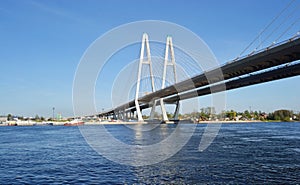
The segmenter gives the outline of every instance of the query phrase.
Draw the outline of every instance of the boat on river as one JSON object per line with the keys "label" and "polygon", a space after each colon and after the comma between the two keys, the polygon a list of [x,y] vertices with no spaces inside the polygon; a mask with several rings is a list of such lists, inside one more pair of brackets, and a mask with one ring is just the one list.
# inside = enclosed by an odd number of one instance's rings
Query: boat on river
{"label": "boat on river", "polygon": [[84,125],[84,121],[76,119],[74,120],[73,120],[64,124],[64,126],[77,126]]}

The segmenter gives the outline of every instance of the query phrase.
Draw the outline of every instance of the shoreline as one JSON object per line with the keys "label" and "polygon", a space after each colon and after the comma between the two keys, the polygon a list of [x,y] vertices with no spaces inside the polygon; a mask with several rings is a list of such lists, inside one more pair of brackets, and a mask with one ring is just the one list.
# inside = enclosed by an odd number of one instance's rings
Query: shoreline
{"label": "shoreline", "polygon": [[[164,123],[160,121],[150,122],[152,121],[137,122],[139,121],[132,121],[128,122],[124,121],[117,121],[113,122],[109,121],[98,121],[94,122],[86,122],[83,124],[88,126],[103,125],[128,125],[147,124],[178,124],[177,122],[171,121]],[[180,120],[180,124],[237,124],[256,123],[284,123],[281,121],[263,121],[257,120],[245,121],[239,120],[241,121],[207,121],[193,122],[189,120]],[[18,122],[20,123],[12,124],[4,123],[0,124],[0,128],[2,126],[65,126],[63,125],[67,122],[50,122],[53,124],[49,124],[49,122]],[[290,121],[291,124],[292,123],[300,123],[300,121]],[[71,125],[74,126],[78,126],[76,125]],[[285,122],[288,123],[290,123],[289,122]]]}

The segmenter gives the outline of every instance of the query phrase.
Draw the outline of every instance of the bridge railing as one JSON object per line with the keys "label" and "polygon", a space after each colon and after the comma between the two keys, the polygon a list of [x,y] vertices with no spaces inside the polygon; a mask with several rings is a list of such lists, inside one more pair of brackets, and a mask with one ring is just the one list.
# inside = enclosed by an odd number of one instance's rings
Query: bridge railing
{"label": "bridge railing", "polygon": [[252,56],[252,55],[267,51],[271,49],[280,45],[284,45],[283,44],[291,42],[299,38],[300,38],[300,31],[298,31],[294,36],[290,38],[277,43],[275,42],[274,42],[270,45],[267,47],[263,48],[259,50],[255,50],[250,53],[249,54],[237,57],[235,59],[228,61],[230,62],[225,63],[225,65],[236,61],[239,60],[241,60],[248,57]]}
{"label": "bridge railing", "polygon": [[[298,31],[294,36],[290,38],[277,43],[273,42],[272,44],[267,47],[263,48],[259,50],[255,50],[250,53],[246,55],[240,56],[227,62],[222,64],[219,66],[214,67],[204,70],[203,73],[204,74],[210,71],[212,71],[216,69],[221,68],[226,65],[230,64],[254,55],[257,54],[264,52],[276,47],[287,43],[292,42],[295,40],[300,38],[300,31]],[[199,75],[197,75],[189,77],[191,78],[191,79],[197,76]],[[181,80],[179,83],[182,82]],[[171,84],[170,86],[172,86]],[[168,85],[167,87],[169,87]]]}

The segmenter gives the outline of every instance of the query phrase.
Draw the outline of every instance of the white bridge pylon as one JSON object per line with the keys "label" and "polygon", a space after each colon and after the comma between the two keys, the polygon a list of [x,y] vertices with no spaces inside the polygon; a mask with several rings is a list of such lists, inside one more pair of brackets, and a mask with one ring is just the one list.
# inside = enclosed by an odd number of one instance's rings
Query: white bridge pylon
{"label": "white bridge pylon", "polygon": [[[174,81],[175,85],[177,82],[176,67],[174,51],[172,40],[172,37],[169,36],[167,37],[165,54],[164,65],[163,76],[162,81],[162,85],[161,89],[165,88],[166,79],[166,75],[168,66],[169,66],[173,67]],[[160,104],[162,111],[163,122],[164,121],[168,121],[168,119],[165,107],[163,100],[163,98],[160,98]],[[174,115],[176,120],[178,118],[179,106],[179,102],[177,102],[176,107],[175,113]],[[170,57],[171,61],[169,61],[169,49],[170,51]]]}
{"label": "white bridge pylon", "polygon": [[[142,122],[145,120],[143,120],[141,111],[138,99],[139,97],[140,86],[141,80],[142,66],[145,65],[149,65],[149,69],[152,89],[152,93],[153,92],[155,91],[154,78],[152,67],[150,48],[148,36],[145,32],[142,38],[142,43],[141,48],[139,65],[138,70],[138,74],[135,98],[136,113],[137,115],[138,121]],[[167,37],[165,53],[164,62],[164,67],[162,77],[162,84],[161,89],[165,88],[166,82],[167,68],[169,67],[173,67],[174,81],[176,84],[177,82],[176,67],[174,51],[172,40],[172,37],[168,36]],[[167,116],[165,105],[162,97],[159,100],[161,108],[163,121],[169,121],[169,120]],[[155,99],[151,102],[152,106],[150,114],[150,119],[153,119],[154,117],[155,110],[156,104],[158,100]],[[174,119],[178,119],[179,107],[179,102],[176,102],[176,107],[174,115]],[[144,59],[145,50],[146,48],[146,56]]]}
{"label": "white bridge pylon", "polygon": [[[138,100],[139,94],[140,85],[141,79],[142,66],[145,65],[149,65],[150,75],[151,80],[152,92],[156,91],[155,90],[154,82],[154,78],[152,68],[151,56],[149,42],[148,36],[145,32],[143,35],[142,41],[142,45],[141,48],[139,65],[138,70],[138,76],[136,90],[135,102],[137,117],[138,117],[138,121],[144,121],[142,117],[142,115],[139,104]],[[145,47],[146,45],[146,60],[144,60]]]}

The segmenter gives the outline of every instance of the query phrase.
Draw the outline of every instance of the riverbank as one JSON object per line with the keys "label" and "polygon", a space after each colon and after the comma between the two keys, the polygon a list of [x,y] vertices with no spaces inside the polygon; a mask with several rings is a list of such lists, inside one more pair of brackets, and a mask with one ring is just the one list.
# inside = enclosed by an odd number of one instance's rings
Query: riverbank
{"label": "riverbank", "polygon": [[[95,121],[85,122],[84,125],[125,125],[144,124],[160,124],[158,123],[165,124],[174,124],[178,123],[183,124],[235,124],[254,123],[278,123],[282,121],[262,121],[258,120],[244,121],[207,121],[193,122],[190,120],[181,120],[178,122],[171,121],[165,122],[161,122],[157,120],[158,121],[146,121],[142,122],[134,121]],[[19,121],[17,122],[9,122],[0,124],[0,126],[65,126],[63,125],[69,122],[55,122],[57,121],[49,122],[41,122],[23,121]],[[299,122],[297,121],[291,121],[294,122]]]}

